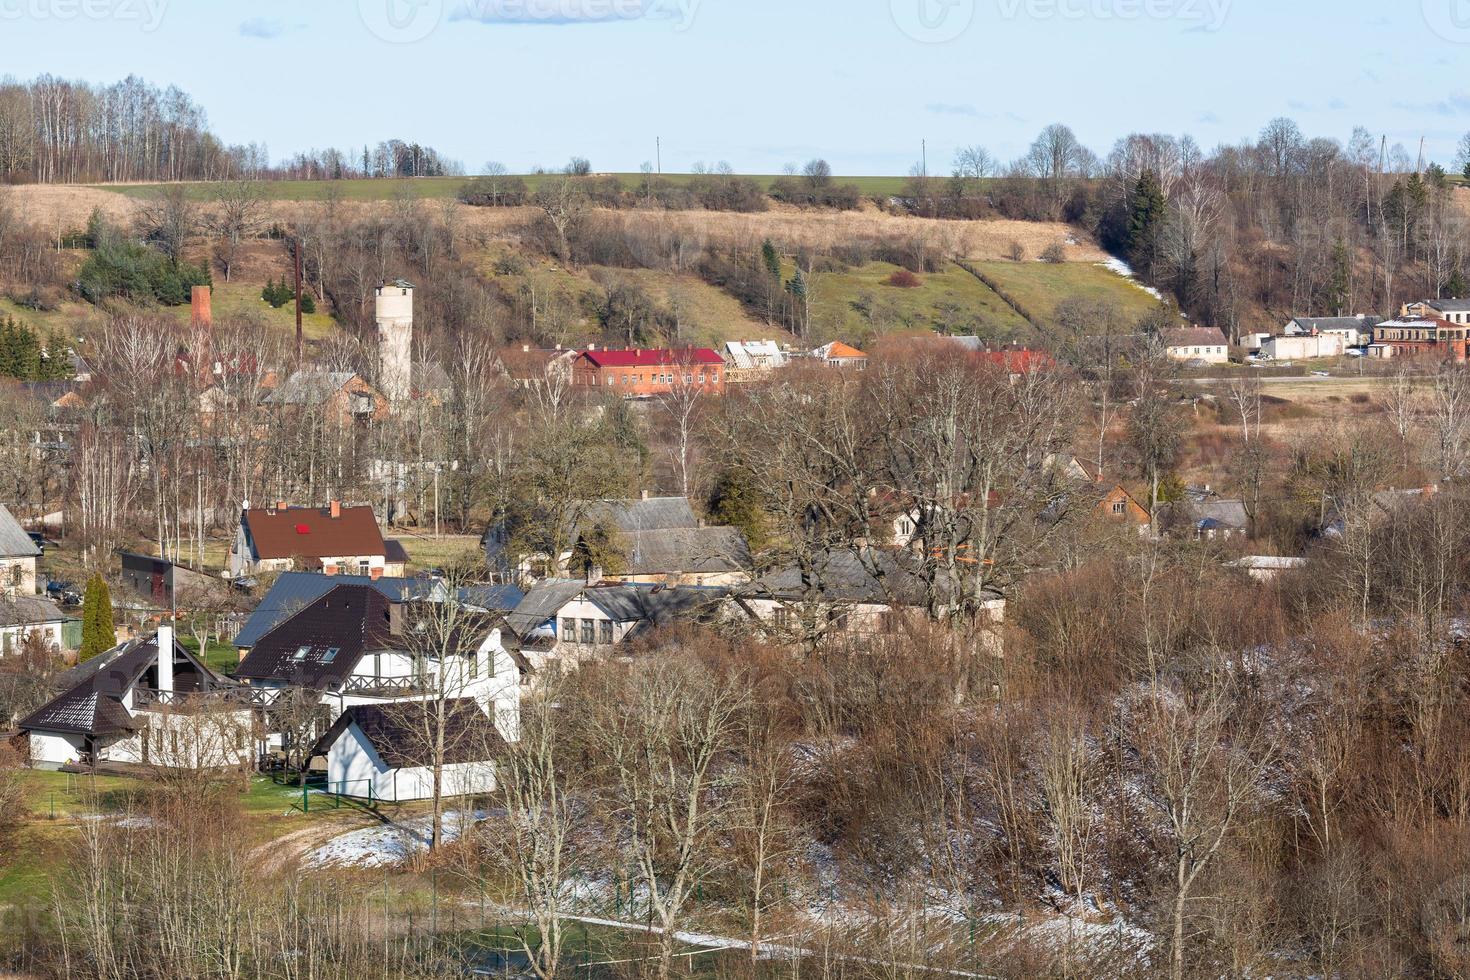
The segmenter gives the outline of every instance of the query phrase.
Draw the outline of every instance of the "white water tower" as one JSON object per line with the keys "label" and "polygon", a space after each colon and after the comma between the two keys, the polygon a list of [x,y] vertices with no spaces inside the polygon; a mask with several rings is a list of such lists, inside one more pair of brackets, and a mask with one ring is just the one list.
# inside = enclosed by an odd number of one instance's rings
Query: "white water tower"
{"label": "white water tower", "polygon": [[378,333],[379,359],[379,383],[384,395],[394,404],[408,400],[411,390],[413,323],[413,285],[405,280],[399,279],[379,285],[376,290],[376,307],[375,316]]}

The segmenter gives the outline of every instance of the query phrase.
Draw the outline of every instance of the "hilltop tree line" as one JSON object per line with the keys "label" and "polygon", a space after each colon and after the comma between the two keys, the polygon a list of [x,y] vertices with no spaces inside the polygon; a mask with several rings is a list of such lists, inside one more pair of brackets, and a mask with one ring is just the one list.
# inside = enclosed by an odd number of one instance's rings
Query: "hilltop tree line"
{"label": "hilltop tree line", "polygon": [[50,183],[223,180],[242,176],[317,179],[394,176],[439,176],[461,172],[456,164],[431,147],[395,139],[359,149],[303,152],[273,168],[265,144],[226,145],[210,129],[206,113],[189,95],[173,85],[164,90],[134,75],[106,86],[44,74],[28,82],[0,76],[0,183]]}

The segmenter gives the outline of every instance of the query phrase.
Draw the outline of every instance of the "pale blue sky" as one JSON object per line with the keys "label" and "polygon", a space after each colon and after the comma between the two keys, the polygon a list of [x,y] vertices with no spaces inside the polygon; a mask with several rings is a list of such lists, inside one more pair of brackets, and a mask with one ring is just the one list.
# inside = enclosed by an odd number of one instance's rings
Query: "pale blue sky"
{"label": "pale blue sky", "polygon": [[266,141],[274,158],[312,147],[357,145],[394,136],[433,144],[474,171],[489,158],[519,171],[585,154],[600,170],[636,170],[662,135],[665,171],[724,159],[744,172],[778,172],[783,164],[822,155],[844,174],[905,173],[927,137],[932,171],[944,172],[957,145],[981,143],[1006,160],[1019,154],[1045,124],[1065,121],[1100,155],[1130,130],[1190,133],[1205,147],[1253,137],[1272,116],[1292,115],[1308,134],[1346,139],[1357,124],[1415,151],[1425,136],[1431,158],[1449,162],[1470,118],[1470,0],[754,0],[0,0],[1,70],[23,78],[44,72],[102,82],[136,74],[161,85],[178,84],[206,106],[214,129],[228,142]]}

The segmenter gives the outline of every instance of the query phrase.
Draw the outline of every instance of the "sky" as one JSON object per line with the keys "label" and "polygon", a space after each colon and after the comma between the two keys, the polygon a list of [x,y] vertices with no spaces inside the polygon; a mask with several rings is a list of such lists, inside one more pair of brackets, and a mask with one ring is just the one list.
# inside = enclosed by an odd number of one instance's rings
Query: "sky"
{"label": "sky", "polygon": [[1,71],[26,79],[42,73],[106,83],[134,74],[160,85],[177,84],[207,109],[213,130],[228,143],[265,142],[275,160],[303,150],[398,138],[432,145],[474,173],[492,159],[519,173],[584,155],[600,171],[634,171],[661,152],[666,173],[726,160],[742,173],[771,173],[820,155],[843,175],[907,173],[926,147],[930,172],[946,173],[957,147],[980,143],[1004,161],[1019,156],[1044,125],[1066,122],[1099,155],[1127,132],[1189,133],[1205,148],[1252,139],[1274,116],[1292,116],[1308,135],[1347,139],[1357,124],[1417,152],[1422,137],[1429,158],[1450,164],[1470,117],[1470,0],[348,0],[0,0]]}

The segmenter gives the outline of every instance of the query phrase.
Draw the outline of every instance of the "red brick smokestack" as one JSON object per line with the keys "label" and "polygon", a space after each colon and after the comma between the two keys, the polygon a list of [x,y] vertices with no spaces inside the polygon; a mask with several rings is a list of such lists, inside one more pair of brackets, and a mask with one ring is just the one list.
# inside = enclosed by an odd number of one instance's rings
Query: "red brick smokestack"
{"label": "red brick smokestack", "polygon": [[192,290],[192,313],[191,322],[194,327],[209,329],[212,325],[211,286],[194,286]]}

